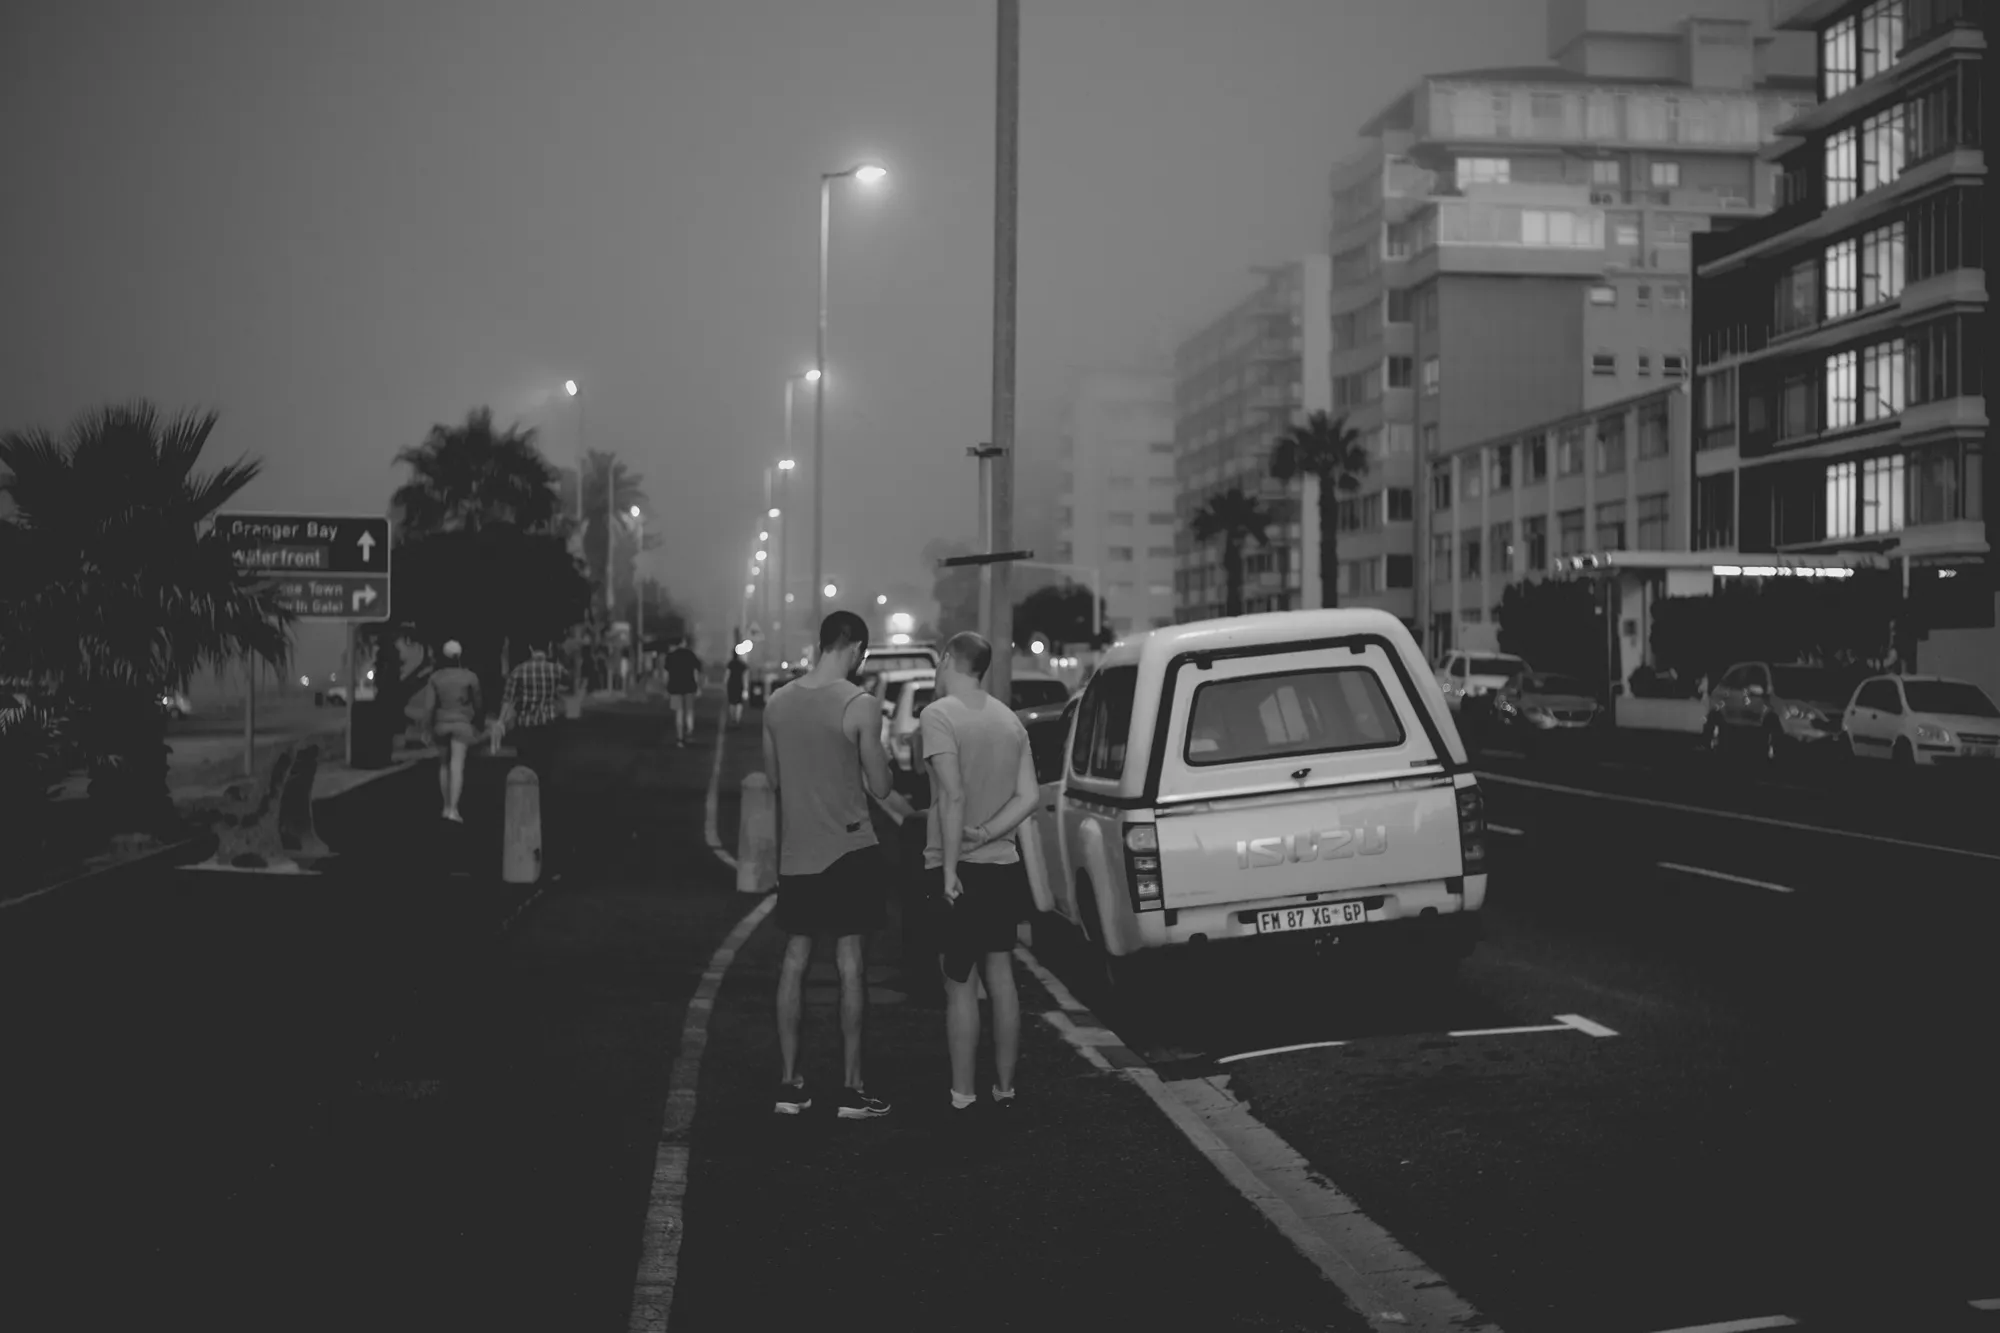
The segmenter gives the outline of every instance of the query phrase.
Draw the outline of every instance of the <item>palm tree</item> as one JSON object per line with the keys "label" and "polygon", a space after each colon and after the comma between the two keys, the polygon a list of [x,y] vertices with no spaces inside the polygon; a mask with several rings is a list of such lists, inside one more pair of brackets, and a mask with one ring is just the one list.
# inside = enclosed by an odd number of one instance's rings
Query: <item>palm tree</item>
{"label": "palm tree", "polygon": [[548,532],[558,527],[557,475],[535,447],[535,431],[518,427],[496,432],[490,408],[470,410],[460,426],[434,425],[422,444],[400,450],[394,462],[410,467],[412,477],[395,491],[391,502],[399,533],[418,536],[504,524],[529,532]]}
{"label": "palm tree", "polygon": [[183,689],[198,669],[252,657],[280,666],[288,655],[290,616],[264,604],[254,576],[239,571],[227,541],[208,520],[259,473],[260,463],[245,459],[202,474],[194,469],[218,419],[216,413],[188,413],[166,421],[151,404],[141,401],[85,413],[60,440],[40,428],[0,434],[0,493],[12,502],[13,514],[0,528],[0,674],[42,681],[72,718],[89,773],[92,804],[107,828],[155,830],[171,824],[163,718],[156,702],[165,689]]}
{"label": "palm tree", "polygon": [[1239,487],[1212,496],[1192,516],[1192,531],[1197,541],[1207,542],[1218,537],[1222,538],[1226,593],[1225,615],[1241,615],[1243,575],[1242,547],[1246,540],[1254,540],[1261,545],[1267,544],[1272,514],[1261,502],[1244,494]]}
{"label": "palm tree", "polygon": [[1358,444],[1358,432],[1346,424],[1346,417],[1330,418],[1326,412],[1315,410],[1301,423],[1293,426],[1275,442],[1270,461],[1271,476],[1285,482],[1311,475],[1319,481],[1318,496],[1319,566],[1323,607],[1338,606],[1338,503],[1341,496],[1356,493],[1369,467],[1366,451]]}
{"label": "palm tree", "polygon": [[[646,506],[647,498],[640,476],[609,452],[591,451],[586,458],[584,496],[583,554],[601,598],[606,561],[605,524],[615,517],[618,521],[612,537],[616,602],[622,606],[629,600],[633,533],[626,516],[633,505]],[[576,504],[572,470],[562,472],[558,488],[568,506]],[[648,550],[660,544],[658,532],[646,533]],[[607,513],[607,480],[611,491]]]}

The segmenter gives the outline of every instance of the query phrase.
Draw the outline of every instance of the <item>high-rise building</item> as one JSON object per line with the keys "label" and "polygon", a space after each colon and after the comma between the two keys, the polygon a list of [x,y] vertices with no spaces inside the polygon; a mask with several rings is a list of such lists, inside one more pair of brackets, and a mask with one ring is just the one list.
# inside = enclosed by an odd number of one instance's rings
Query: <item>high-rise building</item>
{"label": "high-rise building", "polygon": [[2000,697],[2000,650],[1989,517],[1994,511],[1994,481],[1982,464],[1990,417],[1983,364],[1989,292],[1984,273],[1983,61],[1993,39],[1993,6],[1981,0],[1793,0],[1783,23],[1813,35],[1822,101],[1780,127],[1781,206],[1771,215],[1702,237],[1696,249],[1694,539],[1697,548],[1752,552],[1873,551],[1901,567],[1910,593],[1905,617],[1920,671],[1973,679]]}
{"label": "high-rise building", "polygon": [[[1104,371],[1087,374],[1079,381],[1059,440],[1063,483],[1058,503],[1056,564],[1077,567],[1077,582],[1097,579],[1106,604],[1107,628],[1120,635],[1174,623],[1175,510],[1174,377],[1164,373]],[[1035,582],[1048,571],[1028,565],[1024,577]]]}
{"label": "high-rise building", "polygon": [[1362,128],[1368,147],[1336,168],[1332,180],[1332,407],[1363,433],[1371,475],[1342,513],[1343,601],[1386,608],[1422,630],[1432,652],[1448,647],[1457,632],[1449,611],[1430,598],[1428,505],[1410,503],[1457,449],[1630,398],[1689,374],[1691,239],[1716,217],[1752,216],[1775,205],[1775,174],[1758,156],[1780,125],[1814,102],[1805,43],[1773,27],[1769,0],[1549,0],[1548,66],[1470,70],[1424,77]]}
{"label": "high-rise building", "polygon": [[1259,289],[1180,344],[1175,353],[1173,438],[1178,454],[1176,617],[1183,622],[1223,615],[1227,604],[1221,541],[1197,542],[1192,537],[1193,514],[1212,497],[1235,487],[1260,500],[1273,514],[1266,543],[1250,542],[1244,554],[1244,613],[1320,606],[1316,528],[1300,519],[1313,513],[1317,495],[1310,484],[1282,484],[1268,475],[1272,441],[1309,412],[1329,409],[1329,259],[1311,255],[1262,270]]}

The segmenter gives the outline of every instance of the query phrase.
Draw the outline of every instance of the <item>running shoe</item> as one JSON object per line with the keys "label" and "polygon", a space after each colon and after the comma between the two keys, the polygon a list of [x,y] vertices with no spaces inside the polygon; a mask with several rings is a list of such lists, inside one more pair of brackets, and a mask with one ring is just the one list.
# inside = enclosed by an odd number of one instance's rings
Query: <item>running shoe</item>
{"label": "running shoe", "polygon": [[799,1115],[810,1109],[812,1102],[808,1089],[803,1082],[791,1084],[781,1082],[777,1087],[774,1109],[775,1113],[785,1115]]}
{"label": "running shoe", "polygon": [[852,1087],[843,1089],[836,1104],[836,1115],[843,1119],[870,1119],[885,1116],[891,1111],[890,1104],[881,1099],[873,1097],[858,1089]]}

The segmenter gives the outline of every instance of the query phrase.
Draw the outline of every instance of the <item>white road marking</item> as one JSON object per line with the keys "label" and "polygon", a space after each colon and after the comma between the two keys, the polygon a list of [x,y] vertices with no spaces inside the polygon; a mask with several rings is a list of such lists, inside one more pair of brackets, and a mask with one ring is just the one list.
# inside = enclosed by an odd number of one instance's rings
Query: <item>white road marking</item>
{"label": "white road marking", "polygon": [[1724,872],[1708,868],[1679,863],[1659,862],[1658,866],[1663,869],[1756,887],[1779,893],[1793,893],[1797,891],[1793,887]]}
{"label": "white road marking", "polygon": [[1524,760],[1528,758],[1527,754],[1521,751],[1497,748],[1486,749],[1481,752],[1481,757],[1492,757],[1519,760]]}
{"label": "white road marking", "polygon": [[1531,1025],[1448,1031],[1445,1035],[1455,1038],[1565,1031],[1571,1030],[1570,1025],[1559,1022],[1545,1025]]}
{"label": "white road marking", "polygon": [[[1373,1330],[1409,1333],[1499,1333],[1499,1328],[1446,1286],[1442,1279],[1397,1242],[1226,1089],[1226,1076],[1166,1082],[1151,1067],[1114,1067],[1097,1046],[1077,1038],[1084,1033],[1062,1012],[1044,1015],[1098,1069],[1117,1072],[1141,1089],[1197,1150],[1339,1290]],[[1016,953],[1063,1009],[1073,1012],[1081,1007],[1064,985],[1023,946]]]}
{"label": "white road marking", "polygon": [[1524,830],[1510,826],[1491,823],[1486,824],[1488,831],[1507,836],[1525,836]]}
{"label": "white road marking", "polygon": [[2000,1310],[2000,1297],[1993,1298],[1982,1298],[1970,1300],[1968,1304],[1973,1308],[1983,1310]]}
{"label": "white road marking", "polygon": [[705,839],[712,853],[732,872],[739,866],[736,858],[721,843],[718,828],[719,790],[728,720],[728,709],[720,710],[715,757],[705,799]]}
{"label": "white road marking", "polygon": [[1759,1330],[1786,1328],[1797,1326],[1797,1321],[1791,1317],[1782,1315],[1772,1315],[1704,1324],[1660,1331],[1663,1333],[1755,1333]]}
{"label": "white road marking", "polygon": [[1578,1014],[1556,1014],[1558,1022],[1598,1038],[1612,1037],[1618,1035],[1616,1031]]}
{"label": "white road marking", "polygon": [[[641,1251],[634,1282],[627,1333],[666,1333],[678,1274],[678,1256],[684,1233],[684,1203],[701,1059],[707,1042],[707,1027],[722,980],[740,948],[775,907],[775,896],[765,896],[738,921],[714,953],[688,1005],[679,1052],[673,1064],[653,1170],[649,1202],[642,1229]],[[716,759],[708,794],[708,839],[712,852],[733,870],[735,861],[723,851],[715,832],[716,802],[722,764],[723,732],[719,729]]]}
{"label": "white road marking", "polygon": [[1343,1040],[1327,1040],[1243,1052],[1220,1057],[1215,1062],[1219,1064],[1233,1062],[1266,1056],[1309,1050],[1343,1046],[1347,1043]]}
{"label": "white road marking", "polygon": [[1733,820],[1983,860],[2000,861],[2000,853],[1985,852],[1766,816],[1722,810],[1653,798],[1601,791],[1509,776],[1480,770],[1475,775],[1482,780],[1692,814]]}

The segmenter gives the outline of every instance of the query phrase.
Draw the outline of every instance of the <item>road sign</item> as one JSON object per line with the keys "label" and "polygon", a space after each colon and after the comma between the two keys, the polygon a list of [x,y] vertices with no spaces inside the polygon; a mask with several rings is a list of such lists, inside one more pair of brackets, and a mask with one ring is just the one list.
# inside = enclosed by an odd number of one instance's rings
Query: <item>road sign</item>
{"label": "road sign", "polygon": [[386,517],[237,513],[219,513],[215,524],[232,548],[238,568],[266,576],[262,587],[273,603],[303,619],[357,622],[386,621],[391,615],[390,526]]}

